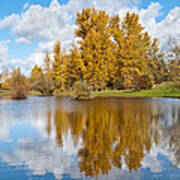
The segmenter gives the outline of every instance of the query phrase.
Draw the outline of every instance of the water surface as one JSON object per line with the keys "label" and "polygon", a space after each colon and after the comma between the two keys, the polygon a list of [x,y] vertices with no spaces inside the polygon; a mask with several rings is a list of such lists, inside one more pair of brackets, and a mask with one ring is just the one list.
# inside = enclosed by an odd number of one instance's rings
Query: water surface
{"label": "water surface", "polygon": [[82,180],[90,179],[109,180],[143,180],[160,179],[158,180],[180,179],[180,100],[175,99],[125,98],[101,98],[88,101],[74,101],[69,98],[48,97],[46,98],[31,97],[26,100],[19,101],[4,99],[0,99],[0,180],[61,180]]}

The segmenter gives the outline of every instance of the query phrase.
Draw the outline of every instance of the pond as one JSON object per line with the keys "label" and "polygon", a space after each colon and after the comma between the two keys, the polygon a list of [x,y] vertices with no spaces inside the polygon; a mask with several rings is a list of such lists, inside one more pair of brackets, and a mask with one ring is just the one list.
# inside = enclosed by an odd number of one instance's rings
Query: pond
{"label": "pond", "polygon": [[0,99],[0,180],[61,180],[82,180],[90,179],[109,180],[146,180],[157,179],[161,180],[176,179],[180,179],[180,100],[176,99],[140,98],[99,98],[87,101],[75,101],[69,98],[55,97],[31,97],[23,101],[9,100],[4,98]]}

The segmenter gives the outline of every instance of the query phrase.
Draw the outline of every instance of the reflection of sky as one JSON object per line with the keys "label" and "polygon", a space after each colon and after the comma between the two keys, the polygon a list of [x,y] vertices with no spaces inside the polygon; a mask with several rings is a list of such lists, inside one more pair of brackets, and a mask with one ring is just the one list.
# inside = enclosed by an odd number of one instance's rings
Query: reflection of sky
{"label": "reflection of sky", "polygon": [[[46,132],[47,114],[43,112],[49,107],[48,105],[51,100],[44,98],[38,98],[38,102],[36,98],[30,98],[25,106],[23,101],[15,102],[17,101],[0,102],[0,124],[1,122],[0,131],[0,180],[7,180],[11,179],[15,180],[28,179],[49,179],[47,180],[56,179],[86,179],[80,175],[80,171],[77,164],[77,153],[80,146],[74,147],[70,133],[64,139],[63,148],[59,148],[55,141],[55,137],[53,131],[50,137],[48,137]],[[124,166],[122,170],[114,168],[110,171],[108,175],[104,176],[100,175],[98,179],[107,180],[105,179],[117,180],[121,179],[128,180],[139,180],[164,179],[162,180],[171,179],[180,179],[180,170],[175,166],[173,153],[169,151],[169,147],[166,145],[166,141],[163,141],[158,147],[154,146],[141,162],[142,168],[137,171],[129,173],[128,169]],[[168,103],[163,100],[159,103],[163,105],[161,109],[165,108],[167,112],[171,111],[170,107],[178,107],[176,106],[169,106],[170,103],[177,105],[180,101],[172,101],[168,100]],[[65,101],[64,106],[70,107],[72,104]],[[169,124],[170,127],[177,117],[175,116]],[[26,114],[24,114],[23,108],[25,109]]]}
{"label": "reflection of sky", "polygon": [[[28,174],[34,177],[38,176],[42,176],[46,175],[48,180],[50,178],[50,174],[46,174],[49,172],[55,175],[59,180],[62,176],[60,175],[66,173],[66,171],[73,172],[73,169],[76,168],[76,171],[74,171],[74,177],[80,171],[76,167],[76,163],[77,159],[75,155],[76,155],[77,151],[75,149],[72,145],[71,138],[67,137],[62,149],[59,148],[55,142],[50,139],[46,137],[40,137],[40,135],[33,127],[21,124],[20,126],[16,126],[11,129],[10,136],[12,139],[12,143],[0,143],[0,156],[2,161],[0,168],[3,175],[6,171],[12,171],[12,167],[16,167],[14,169],[17,174],[16,174],[19,178],[23,175]],[[10,178],[11,174],[7,176]],[[1,175],[0,179],[3,177]]]}

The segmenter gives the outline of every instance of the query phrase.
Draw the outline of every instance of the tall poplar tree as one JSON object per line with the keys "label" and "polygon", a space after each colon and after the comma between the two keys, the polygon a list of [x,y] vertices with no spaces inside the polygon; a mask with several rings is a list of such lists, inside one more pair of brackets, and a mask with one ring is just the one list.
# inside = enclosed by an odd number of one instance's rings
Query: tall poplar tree
{"label": "tall poplar tree", "polygon": [[116,69],[114,65],[115,58],[114,49],[114,45],[111,39],[111,33],[110,20],[109,16],[104,12],[106,11],[98,11],[94,9],[90,9],[84,10],[83,8],[82,14],[78,13],[77,16],[76,23],[78,27],[76,30],[76,35],[81,38],[80,44],[81,56],[84,64],[83,73],[83,78],[87,80],[90,85],[95,89],[105,89],[109,81],[113,79],[115,73],[115,69]]}
{"label": "tall poplar tree", "polygon": [[139,22],[139,16],[134,13],[130,13],[128,12],[122,21],[120,25],[118,17],[114,18],[112,22],[113,31],[113,37],[117,44],[117,51],[116,53],[117,61],[119,65],[119,71],[118,76],[122,78],[123,80],[123,84],[125,88],[137,88],[138,82],[139,77],[145,73],[146,73],[148,60],[147,53],[149,49],[150,45],[150,37],[148,33],[144,32],[144,28]]}
{"label": "tall poplar tree", "polygon": [[68,84],[68,80],[67,63],[67,57],[64,51],[64,54],[61,49],[61,45],[60,41],[57,41],[55,45],[54,46],[54,50],[53,48],[54,53],[53,70],[53,74],[56,84],[56,88],[62,91],[66,90],[67,88],[68,90],[67,82]]}

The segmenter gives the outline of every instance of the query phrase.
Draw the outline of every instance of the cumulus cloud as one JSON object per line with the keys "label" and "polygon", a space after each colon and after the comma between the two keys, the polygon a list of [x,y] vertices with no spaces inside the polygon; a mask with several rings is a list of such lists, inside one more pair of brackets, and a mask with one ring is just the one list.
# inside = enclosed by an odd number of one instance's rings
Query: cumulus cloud
{"label": "cumulus cloud", "polygon": [[76,161],[75,155],[76,153],[69,151],[74,148],[68,148],[69,152],[65,151],[63,150],[65,149],[60,149],[56,144],[51,141],[47,140],[44,140],[38,141],[34,139],[23,139],[19,141],[19,145],[18,148],[14,154],[1,154],[3,161],[13,166],[18,166],[25,165],[26,168],[32,171],[32,175],[44,175],[47,173],[53,173],[54,175],[57,179],[61,179],[63,174],[67,173],[71,173],[74,172],[73,177],[74,178],[80,178],[79,174],[79,170],[74,161]]}
{"label": "cumulus cloud", "polygon": [[159,22],[155,21],[157,20],[155,19],[161,15],[161,11],[163,7],[158,3],[151,3],[147,9],[143,9],[139,11],[140,19],[142,23],[150,33],[153,37],[156,37],[160,39],[162,47],[165,43],[167,43],[169,37],[172,36],[170,37],[180,38],[180,7],[176,7],[170,11],[166,17],[162,20]]}
{"label": "cumulus cloud", "polygon": [[156,25],[156,18],[161,14],[160,11],[162,8],[162,6],[157,2],[155,3],[151,3],[148,7],[147,9],[143,9],[139,11],[140,19],[143,25],[144,24],[148,30],[149,29],[150,29]]}
{"label": "cumulus cloud", "polygon": [[17,42],[23,42],[29,44],[35,41],[50,41],[63,38],[65,36],[68,41],[69,34],[73,34],[72,28],[69,28],[69,24],[71,20],[71,19],[63,9],[65,9],[56,1],[52,1],[52,2],[49,7],[47,7],[43,8],[42,6],[38,5],[33,5],[29,7],[26,11],[21,14],[13,14],[7,17],[0,21],[0,29],[8,29],[8,28],[12,31],[15,36]]}
{"label": "cumulus cloud", "polygon": [[[52,0],[52,1],[49,7],[43,7],[39,5],[31,5],[26,11],[21,14],[13,14],[7,17],[0,21],[0,29],[11,29],[15,37],[17,42],[21,42],[29,44],[35,41],[50,41],[54,40],[59,39],[63,41],[69,41],[73,39],[74,28],[73,21],[77,11],[81,11],[82,8],[92,7],[96,7],[98,9],[105,9],[109,12],[117,12],[118,9],[126,6],[132,3],[133,4],[138,0],[116,0],[110,1],[98,0],[87,0],[86,2],[83,0],[70,0],[67,5],[60,5],[57,0]],[[28,4],[24,4],[24,8],[28,8]]]}

